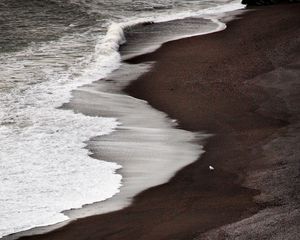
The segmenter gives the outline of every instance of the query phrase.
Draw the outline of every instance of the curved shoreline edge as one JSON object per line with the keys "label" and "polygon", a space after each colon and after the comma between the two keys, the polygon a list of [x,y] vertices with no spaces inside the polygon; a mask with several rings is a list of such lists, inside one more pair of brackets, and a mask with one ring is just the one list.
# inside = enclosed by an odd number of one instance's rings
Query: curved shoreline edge
{"label": "curved shoreline edge", "polygon": [[[137,57],[129,62],[134,63],[159,59],[155,70],[132,84],[127,90],[132,95],[149,101],[152,106],[166,112],[172,117],[176,116],[184,129],[192,131],[202,127],[216,134],[205,147],[206,152],[200,161],[211,163],[219,171],[214,179],[204,180],[207,185],[201,187],[200,199],[192,204],[205,204],[192,210],[201,209],[205,212],[197,217],[208,217],[196,225],[190,224],[188,232],[178,231],[175,236],[193,236],[188,239],[294,239],[300,236],[298,225],[300,217],[299,206],[299,153],[299,105],[300,49],[299,29],[300,23],[297,13],[300,9],[298,4],[284,4],[262,8],[246,8],[252,11],[242,15],[240,19],[229,22],[227,30],[213,34],[166,43],[157,53]],[[184,66],[184,71],[176,70],[178,77],[164,67],[176,59],[176,64],[172,64],[174,68]],[[150,79],[158,79],[163,86],[163,91]],[[245,188],[239,199],[237,184]],[[207,214],[209,208],[220,209],[218,211]],[[161,78],[157,75],[165,70],[167,71]],[[247,197],[254,198],[249,202],[242,200]],[[224,215],[227,222],[219,223]],[[239,212],[237,219],[233,219],[236,212]],[[205,196],[213,192],[216,196]],[[201,201],[203,196],[207,197],[206,201]],[[203,167],[199,162],[198,171]],[[175,52],[176,49],[182,49],[180,53]],[[186,105],[191,108],[183,110]],[[141,91],[141,87],[148,91]],[[208,201],[215,201],[211,205]],[[176,106],[171,104],[176,101]],[[166,97],[169,101],[165,102]]]}
{"label": "curved shoreline edge", "polygon": [[[182,127],[194,131],[200,126],[205,126],[212,132],[216,132],[217,136],[211,139],[206,146],[207,152],[201,160],[183,169],[168,183],[145,192],[139,195],[132,206],[119,212],[86,218],[75,222],[50,234],[28,237],[32,239],[83,239],[87,237],[94,239],[104,236],[108,239],[164,239],[172,236],[181,239],[206,239],[213,237],[232,239],[247,237],[276,236],[280,234],[298,234],[294,227],[299,216],[297,202],[298,194],[295,190],[299,183],[296,179],[299,163],[295,162],[297,138],[299,119],[298,106],[292,93],[295,89],[295,80],[298,76],[299,64],[297,59],[299,52],[299,30],[290,23],[297,21],[297,7],[277,5],[260,12],[248,13],[245,19],[230,23],[230,29],[221,33],[223,39],[217,41],[219,35],[195,37],[166,44],[155,53],[129,60],[133,63],[159,59],[155,69],[131,85],[129,92],[138,97],[147,99],[152,105],[164,110],[172,117],[176,115]],[[167,81],[159,86],[150,80],[155,74],[162,73],[161,69],[172,58],[181,59],[178,63],[186,69],[198,69],[199,64],[208,71],[205,77],[219,80],[213,82],[185,81],[183,89],[179,79],[171,82]],[[208,76],[210,66],[213,62],[193,57],[193,62],[187,61],[199,51],[199,42],[202,49],[211,50],[206,47],[216,44],[229,59],[240,56],[233,69],[227,65],[229,72],[222,67],[222,71]],[[248,53],[247,60],[233,50],[235,36],[240,36],[241,42],[250,48],[242,47],[243,54]],[[192,117],[199,104],[181,113],[182,106],[194,106],[186,103],[196,103],[200,101],[203,113]],[[259,194],[255,203],[252,199],[258,192],[240,186],[240,182],[263,190],[264,195]],[[217,167],[216,176],[211,178],[206,168],[208,161]],[[252,33],[256,33],[256,42],[251,44],[244,39]],[[279,184],[268,179],[272,171],[280,178]],[[267,16],[272,22],[263,22],[263,27],[256,24]],[[230,49],[221,42],[229,39],[233,41]],[[244,221],[218,229],[217,227],[240,220],[245,219]],[[185,52],[174,54],[171,49],[184,48]],[[276,227],[286,225],[281,233],[276,232]],[[238,79],[232,83],[225,81],[227,76],[232,80],[234,76]],[[149,87],[143,97],[139,88]],[[267,231],[259,232],[257,226],[264,227]],[[202,235],[201,233],[216,227],[217,229]],[[182,79],[191,79],[192,71],[188,77],[178,76]],[[261,209],[266,209],[254,215],[254,219],[249,217]],[[288,75],[289,87],[284,86]],[[203,93],[198,89],[205,89],[209,94]],[[195,78],[199,78],[199,72],[195,72]],[[107,223],[105,229],[98,226]],[[209,112],[209,107],[214,107],[214,111]],[[202,98],[192,96],[196,93]],[[242,30],[245,26],[249,33]],[[280,27],[281,35],[275,23]],[[243,72],[234,72],[236,68]],[[266,58],[272,61],[261,61]],[[166,94],[169,101],[165,102]],[[274,46],[277,52],[273,54]],[[164,94],[161,100],[161,90]],[[265,36],[266,30],[269,35]],[[217,148],[220,152],[216,153]]]}
{"label": "curved shoreline edge", "polygon": [[[76,219],[119,210],[129,205],[135,195],[147,189],[167,182],[178,170],[195,161],[203,153],[202,144],[210,134],[198,132],[192,133],[177,128],[176,120],[169,119],[165,113],[159,112],[147,106],[147,102],[127,96],[120,90],[129,85],[129,82],[136,80],[138,77],[151,69],[152,62],[138,65],[131,65],[124,62],[119,69],[115,71],[106,78],[84,86],[72,92],[73,97],[69,103],[63,105],[63,109],[71,109],[76,113],[80,112],[88,116],[115,117],[123,124],[111,134],[92,138],[88,143],[87,148],[94,154],[90,155],[97,159],[115,162],[125,167],[116,173],[126,174],[122,188],[122,192],[106,200],[86,205],[79,209],[71,209],[63,212],[71,219],[52,225],[39,227],[3,237],[2,239],[17,239],[23,236],[42,234],[58,229],[68,224]],[[205,18],[196,18],[192,21],[199,22],[200,25],[195,33],[189,34],[191,30],[165,36],[153,42],[148,39],[148,45],[153,44],[153,50],[158,48],[166,41],[183,38],[187,36],[202,35],[223,30],[227,27],[215,18],[206,16]],[[126,46],[128,53],[132,53],[131,57],[139,52],[146,53],[150,49],[144,49],[142,45],[133,48]],[[171,25],[177,22],[187,21],[188,26],[191,22],[187,18],[154,24]],[[137,156],[130,155],[134,160],[128,158],[127,148],[139,148],[131,151]],[[148,164],[145,171],[145,166],[138,167],[142,158]],[[150,153],[148,149],[154,149],[159,148],[158,154]],[[165,166],[165,170],[159,173],[160,166]],[[154,172],[155,178],[151,178],[149,174]],[[138,150],[147,146],[146,151]],[[138,143],[133,141],[140,141],[142,145]],[[165,145],[164,150],[160,145]],[[138,111],[132,111],[135,107]],[[148,143],[147,137],[151,139]],[[138,171],[139,175],[133,172]],[[130,139],[135,136],[135,140]]]}

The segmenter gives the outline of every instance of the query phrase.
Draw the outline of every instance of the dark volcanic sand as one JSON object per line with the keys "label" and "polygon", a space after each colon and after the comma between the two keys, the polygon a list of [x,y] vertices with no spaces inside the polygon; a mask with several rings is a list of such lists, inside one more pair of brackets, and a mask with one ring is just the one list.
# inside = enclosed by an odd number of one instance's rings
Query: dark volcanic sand
{"label": "dark volcanic sand", "polygon": [[[148,61],[157,61],[153,70],[143,76],[128,87],[127,92],[133,96],[147,100],[154,107],[179,120],[180,127],[192,131],[205,131],[216,134],[209,139],[205,147],[207,152],[198,161],[183,169],[168,183],[148,190],[137,196],[132,206],[117,212],[78,220],[67,226],[45,235],[28,237],[24,239],[41,239],[70,240],[81,239],[114,240],[211,239],[299,239],[299,175],[299,111],[300,25],[300,4],[262,7],[257,11],[248,12],[239,19],[228,24],[228,29],[221,32],[167,43],[154,53],[141,56],[128,61],[133,64]],[[209,165],[215,166],[215,171],[208,171]]]}

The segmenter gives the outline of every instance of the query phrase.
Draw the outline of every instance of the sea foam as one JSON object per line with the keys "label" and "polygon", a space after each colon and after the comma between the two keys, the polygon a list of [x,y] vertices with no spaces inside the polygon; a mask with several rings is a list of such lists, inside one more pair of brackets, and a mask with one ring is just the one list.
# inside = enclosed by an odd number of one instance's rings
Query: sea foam
{"label": "sea foam", "polygon": [[[115,172],[122,166],[89,157],[89,152],[85,147],[85,142],[94,136],[99,136],[111,133],[119,123],[113,118],[90,117],[68,110],[58,108],[70,99],[72,89],[99,79],[118,67],[120,57],[115,46],[115,41],[105,38],[100,39],[97,43],[93,54],[88,55],[76,62],[72,62],[73,57],[79,49],[74,48],[73,36],[58,41],[45,44],[33,45],[20,52],[1,55],[0,62],[1,77],[8,80],[1,85],[0,104],[0,222],[0,237],[35,227],[57,223],[68,219],[61,211],[81,207],[86,204],[104,200],[118,192],[121,184],[121,176]],[[100,46],[105,41],[106,45],[105,50]],[[112,44],[111,50],[107,52],[108,44]],[[70,61],[73,65],[66,65]]]}

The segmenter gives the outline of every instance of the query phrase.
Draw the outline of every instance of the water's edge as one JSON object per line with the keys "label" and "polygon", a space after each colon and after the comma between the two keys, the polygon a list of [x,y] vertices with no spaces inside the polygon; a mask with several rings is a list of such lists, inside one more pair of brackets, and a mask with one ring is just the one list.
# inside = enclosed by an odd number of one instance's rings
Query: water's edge
{"label": "water's edge", "polygon": [[[91,138],[87,143],[93,157],[97,159],[105,159],[119,164],[124,167],[118,171],[123,177],[121,191],[113,197],[105,201],[87,205],[80,209],[70,210],[64,212],[71,220],[50,226],[35,228],[31,230],[4,237],[3,239],[15,239],[21,236],[45,233],[61,227],[78,218],[115,211],[128,206],[137,194],[151,187],[165,183],[179,170],[197,160],[203,152],[200,142],[209,136],[208,134],[188,132],[177,128],[175,120],[169,119],[167,115],[152,108],[144,101],[134,98],[123,93],[122,89],[142,74],[151,69],[153,63],[133,65],[122,63],[119,69],[115,71],[106,78],[85,86],[73,91],[71,101],[62,107],[90,116],[115,117],[122,123],[115,132],[109,135]],[[156,39],[150,48],[148,43],[133,49],[129,44],[128,50],[123,53],[122,58],[126,59],[155,50],[164,43],[173,40],[225,30],[226,25],[215,18],[209,18],[216,26],[214,30],[205,30],[201,33],[177,35],[169,38]]]}

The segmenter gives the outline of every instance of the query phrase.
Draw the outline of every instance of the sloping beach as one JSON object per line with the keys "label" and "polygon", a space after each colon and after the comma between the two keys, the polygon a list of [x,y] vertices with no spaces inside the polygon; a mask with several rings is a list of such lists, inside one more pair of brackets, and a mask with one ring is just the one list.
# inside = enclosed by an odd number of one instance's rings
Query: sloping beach
{"label": "sloping beach", "polygon": [[[64,227],[47,234],[21,238],[26,239],[72,240],[77,239],[141,239],[146,240],[165,239],[296,239],[300,236],[299,223],[299,163],[296,159],[299,155],[299,101],[300,37],[300,4],[287,4],[250,9],[227,24],[227,29],[216,33],[169,42],[153,53],[140,56],[126,61],[130,64],[156,62],[152,70],[144,74],[126,88],[126,92],[134,97],[148,101],[155,108],[168,114],[170,118],[178,120],[179,128],[193,132],[204,131],[214,135],[207,140],[204,148],[205,152],[198,161],[182,169],[167,183],[147,190],[137,196],[131,206],[119,211],[77,220]],[[214,167],[214,171],[208,170],[210,165]]]}

